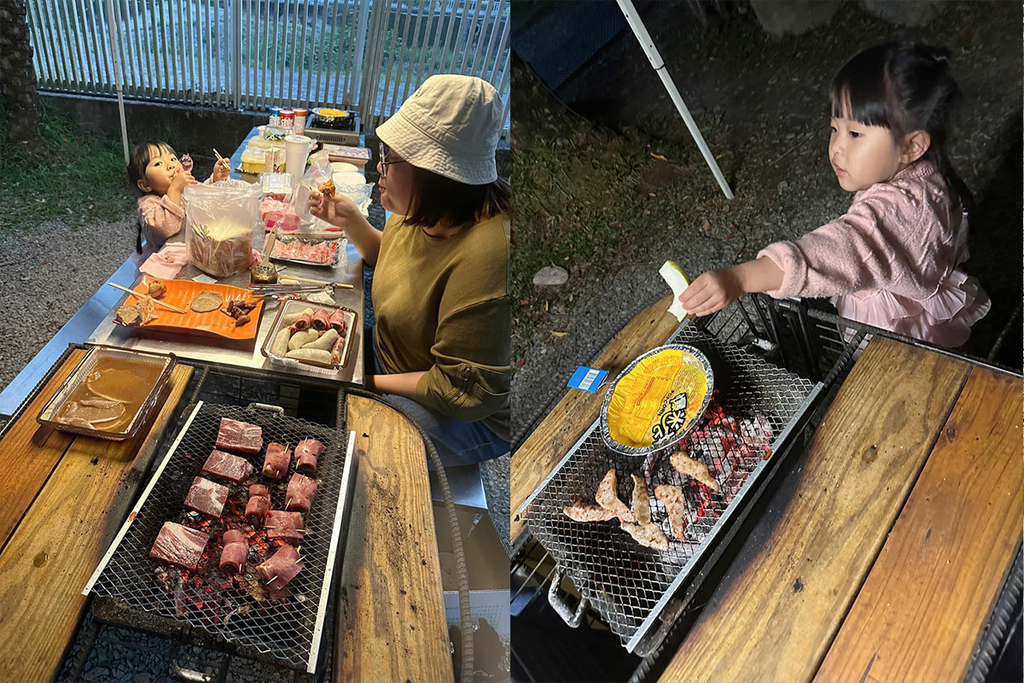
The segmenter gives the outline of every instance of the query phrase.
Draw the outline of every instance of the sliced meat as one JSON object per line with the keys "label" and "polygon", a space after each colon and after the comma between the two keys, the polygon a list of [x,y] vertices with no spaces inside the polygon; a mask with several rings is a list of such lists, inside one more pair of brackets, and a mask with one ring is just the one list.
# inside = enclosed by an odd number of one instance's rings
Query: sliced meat
{"label": "sliced meat", "polygon": [[238,542],[225,545],[222,550],[219,562],[219,568],[222,570],[229,570],[238,573],[242,572],[247,558],[249,549],[247,543],[236,543]]}
{"label": "sliced meat", "polygon": [[262,428],[251,424],[226,418],[222,418],[215,444],[216,448],[254,454],[259,452],[262,448]]}
{"label": "sliced meat", "polygon": [[301,513],[271,510],[266,515],[265,525],[270,539],[279,538],[289,543],[301,544],[305,530]]}
{"label": "sliced meat", "polygon": [[241,457],[217,450],[213,450],[202,468],[202,472],[236,483],[241,483],[247,480],[252,473],[253,468],[249,461]]}
{"label": "sliced meat", "polygon": [[631,511],[638,524],[647,524],[651,522],[650,499],[644,480],[635,474],[631,474],[634,484],[634,488],[632,494],[632,506]]}
{"label": "sliced meat", "polygon": [[615,519],[616,515],[613,512],[595,504],[589,504],[581,502],[577,502],[572,506],[563,508],[563,512],[572,520],[582,523]]}
{"label": "sliced meat", "polygon": [[319,309],[314,312],[311,321],[311,326],[318,331],[323,331],[331,327],[329,320],[330,313],[324,309]]}
{"label": "sliced meat", "polygon": [[641,545],[659,550],[667,550],[669,546],[668,538],[658,526],[652,523],[641,525],[625,522],[621,524],[622,529],[626,531]]}
{"label": "sliced meat", "polygon": [[341,336],[347,331],[347,315],[345,311],[338,309],[331,313],[328,320],[331,327],[333,327]]}
{"label": "sliced meat", "polygon": [[112,401],[98,400],[103,405],[92,405],[93,399],[87,399],[83,401],[73,401],[67,404],[60,414],[59,421],[69,423],[73,420],[88,423],[90,427],[94,425],[112,421],[122,417],[127,410],[121,401]]}
{"label": "sliced meat", "polygon": [[708,470],[707,465],[702,462],[692,459],[683,450],[672,454],[670,458],[672,466],[680,473],[686,476],[690,477],[707,486],[716,493],[720,493],[720,486],[711,476]]}
{"label": "sliced meat", "polygon": [[660,484],[655,487],[655,495],[665,506],[669,518],[673,536],[680,541],[686,541],[684,530],[686,526],[685,501],[682,490],[678,487],[666,484]]}
{"label": "sliced meat", "polygon": [[270,587],[277,589],[281,589],[289,582],[304,568],[304,564],[301,560],[298,551],[290,545],[284,545],[272,556],[262,563],[256,566],[256,570],[260,574]]}
{"label": "sliced meat", "polygon": [[626,505],[618,498],[617,491],[617,485],[616,472],[613,467],[607,473],[599,486],[595,496],[597,503],[602,507],[610,511],[622,521],[631,523],[635,522],[635,518]]}
{"label": "sliced meat", "polygon": [[202,560],[202,555],[209,539],[209,534],[172,522],[165,522],[160,531],[149,553],[149,557],[186,569],[193,570],[198,569]]}
{"label": "sliced meat", "polygon": [[270,496],[269,490],[267,486],[260,484],[251,484],[248,489],[248,493],[250,498],[254,497],[261,496],[269,498]]}
{"label": "sliced meat", "polygon": [[291,450],[282,444],[271,442],[267,447],[262,474],[267,477],[276,480],[281,480],[287,474],[291,460]]}
{"label": "sliced meat", "polygon": [[293,510],[298,510],[302,512],[309,512],[319,483],[299,473],[294,473],[289,482],[286,493],[286,509]]}
{"label": "sliced meat", "polygon": [[312,312],[303,312],[301,316],[292,324],[291,328],[292,332],[307,330],[312,324]]}
{"label": "sliced meat", "polygon": [[227,487],[201,477],[196,477],[190,489],[184,502],[186,508],[214,518],[220,518],[225,504],[227,500],[229,491]]}
{"label": "sliced meat", "polygon": [[325,447],[322,443],[315,439],[305,439],[298,442],[294,454],[296,462],[296,470],[301,473],[308,475],[314,474],[316,470],[318,458],[324,451]]}
{"label": "sliced meat", "polygon": [[269,496],[250,496],[245,509],[245,518],[255,527],[260,528],[264,526],[265,520],[271,506],[271,502]]}
{"label": "sliced meat", "polygon": [[244,531],[237,529],[225,531],[222,538],[222,542],[224,546],[234,543],[242,543],[248,546],[248,537]]}

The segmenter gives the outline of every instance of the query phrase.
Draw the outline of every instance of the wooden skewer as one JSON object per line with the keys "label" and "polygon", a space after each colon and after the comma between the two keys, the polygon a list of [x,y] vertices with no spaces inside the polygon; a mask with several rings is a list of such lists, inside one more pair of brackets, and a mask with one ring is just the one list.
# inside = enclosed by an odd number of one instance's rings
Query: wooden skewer
{"label": "wooden skewer", "polygon": [[[140,299],[146,295],[140,293],[111,282],[107,282],[106,284],[135,296]],[[153,299],[154,303],[176,312],[184,314],[188,312],[187,311],[163,302],[158,299]]]}
{"label": "wooden skewer", "polygon": [[285,282],[285,280],[289,280],[297,282],[302,282],[325,285],[332,285],[336,287],[351,289],[354,288],[352,284],[319,280],[301,277],[288,274],[281,276],[279,281],[283,284],[290,284]]}

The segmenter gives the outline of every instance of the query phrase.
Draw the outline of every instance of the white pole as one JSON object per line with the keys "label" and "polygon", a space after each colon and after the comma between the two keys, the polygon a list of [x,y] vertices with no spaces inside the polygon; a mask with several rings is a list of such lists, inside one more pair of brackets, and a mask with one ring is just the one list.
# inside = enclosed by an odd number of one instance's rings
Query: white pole
{"label": "white pole", "polygon": [[717,163],[706,143],[665,66],[664,62],[651,37],[635,9],[631,0],[616,0],[635,36],[659,77],[706,161],[726,197],[731,200],[734,196]]}
{"label": "white pole", "polygon": [[129,150],[122,91],[122,77],[120,63],[120,50],[119,45],[116,39],[116,33],[114,29],[114,14],[112,0],[106,0],[107,16],[107,20],[110,37],[112,54],[114,60],[116,87],[118,103],[123,149],[125,164],[127,165],[129,161]]}

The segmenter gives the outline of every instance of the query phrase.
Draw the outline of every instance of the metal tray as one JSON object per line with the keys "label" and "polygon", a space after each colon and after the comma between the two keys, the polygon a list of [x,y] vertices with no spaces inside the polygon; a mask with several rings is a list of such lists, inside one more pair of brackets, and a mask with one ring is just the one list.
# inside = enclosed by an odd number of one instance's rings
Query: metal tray
{"label": "metal tray", "polygon": [[[267,407],[275,412],[198,402],[130,514],[82,592],[115,602],[129,617],[129,625],[145,629],[156,620],[172,620],[205,631],[218,640],[234,644],[241,653],[264,653],[299,671],[316,672],[330,586],[350,507],[354,478],[353,435],[296,418],[285,417],[281,408]],[[318,438],[327,448],[319,457],[316,476],[321,481],[311,511],[302,515],[307,533],[300,550],[306,567],[281,591],[274,591],[269,599],[262,599],[225,579],[217,567],[217,553],[210,551],[204,568],[193,572],[170,567],[147,557],[150,549],[165,520],[211,532],[211,545],[226,523],[221,520],[209,520],[182,507],[187,492],[213,447],[221,419],[226,417],[262,426],[264,444],[274,441],[292,446],[301,438]],[[270,482],[259,475],[262,455],[244,455],[256,468],[249,482],[269,484],[273,509],[283,509],[288,476],[280,482]],[[256,565],[254,554],[266,557],[275,549],[258,535],[251,541],[247,573]],[[246,485],[229,484],[231,494],[224,515],[235,516]]]}
{"label": "metal tray", "polygon": [[[153,410],[160,402],[160,398],[167,385],[177,360],[175,354],[162,354],[124,349],[101,345],[92,348],[36,417],[39,424],[62,431],[113,441],[125,440],[135,436],[139,430],[148,420]],[[141,363],[161,365],[160,372],[134,414],[122,429],[111,431],[68,424],[57,419],[61,410],[101,361],[110,361],[135,364]]]}
{"label": "metal tray", "polygon": [[277,250],[279,244],[285,244],[293,242],[315,243],[330,242],[336,242],[336,249],[333,261],[323,262],[292,257],[287,257],[273,254],[269,255],[272,260],[321,267],[337,267],[345,253],[346,248],[343,234],[330,238],[316,238],[304,237],[300,232],[279,232],[273,249]]}
{"label": "metal tray", "polygon": [[[274,364],[290,368],[301,367],[322,374],[333,375],[345,368],[350,360],[352,347],[358,316],[357,312],[350,308],[343,306],[334,306],[307,302],[293,299],[285,301],[279,308],[270,330],[261,349],[262,354]],[[341,310],[346,312],[349,325],[344,349],[342,350],[340,363],[336,366],[281,356],[270,351],[270,347],[279,330],[284,327],[282,319],[289,312],[300,312],[307,308],[332,310]]]}

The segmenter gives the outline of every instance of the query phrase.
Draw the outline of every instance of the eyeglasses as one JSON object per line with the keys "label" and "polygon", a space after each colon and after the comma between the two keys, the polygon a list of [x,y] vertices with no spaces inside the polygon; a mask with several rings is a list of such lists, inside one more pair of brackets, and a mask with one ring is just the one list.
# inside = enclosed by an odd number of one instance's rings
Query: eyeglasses
{"label": "eyeglasses", "polygon": [[387,175],[387,167],[390,165],[400,163],[406,163],[405,159],[394,159],[388,160],[386,158],[390,150],[383,142],[379,144],[380,159],[379,163],[381,172],[381,177],[386,179]]}

